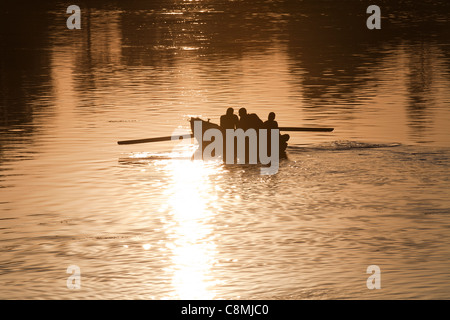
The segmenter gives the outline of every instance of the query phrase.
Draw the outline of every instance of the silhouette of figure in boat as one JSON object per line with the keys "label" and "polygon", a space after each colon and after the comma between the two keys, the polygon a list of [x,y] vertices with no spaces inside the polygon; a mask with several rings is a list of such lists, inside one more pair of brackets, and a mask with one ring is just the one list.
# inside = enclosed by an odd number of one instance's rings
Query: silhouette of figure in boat
{"label": "silhouette of figure in boat", "polygon": [[275,114],[274,112],[270,112],[268,118],[268,120],[264,122],[263,127],[266,129],[278,129],[278,125],[277,121],[273,120],[275,119]]}
{"label": "silhouette of figure in boat", "polygon": [[238,125],[239,121],[239,120],[238,116],[234,114],[234,109],[230,107],[230,108],[227,109],[226,114],[221,116],[220,119],[220,127],[222,127],[224,129],[236,129]]}
{"label": "silhouette of figure in boat", "polygon": [[[264,121],[263,127],[264,129],[268,129],[268,144],[269,148],[267,149],[271,150],[270,148],[271,140],[271,136],[270,129],[279,129],[277,121],[275,121],[275,116],[276,116],[274,112],[270,112],[268,116],[268,120]],[[289,140],[290,136],[287,134],[280,134],[279,137],[279,146],[280,154],[281,158],[286,156],[285,151],[287,147],[287,141]]]}
{"label": "silhouette of figure in boat", "polygon": [[239,116],[240,118],[238,124],[238,128],[240,128],[244,130],[245,131],[250,128],[257,130],[263,127],[263,122],[256,114],[252,113],[249,114],[245,108],[240,108],[239,111]]}

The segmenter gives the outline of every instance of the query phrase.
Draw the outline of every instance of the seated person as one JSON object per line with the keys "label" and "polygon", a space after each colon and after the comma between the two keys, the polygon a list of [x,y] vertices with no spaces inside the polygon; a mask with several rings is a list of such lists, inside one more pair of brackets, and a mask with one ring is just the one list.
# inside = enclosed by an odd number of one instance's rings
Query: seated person
{"label": "seated person", "polygon": [[240,118],[238,124],[238,128],[241,128],[245,131],[250,128],[257,129],[255,130],[262,128],[263,126],[263,121],[255,114],[254,113],[248,114],[246,109],[242,107],[239,111],[239,114]]}
{"label": "seated person", "polygon": [[234,114],[234,109],[230,107],[229,109],[228,107],[226,114],[221,116],[220,119],[220,126],[224,129],[236,129],[238,124],[239,120],[238,116]]}
{"label": "seated person", "polygon": [[276,129],[278,128],[278,124],[277,121],[273,120],[275,119],[275,114],[274,112],[270,112],[268,118],[268,120],[264,122],[263,128],[270,129]]}

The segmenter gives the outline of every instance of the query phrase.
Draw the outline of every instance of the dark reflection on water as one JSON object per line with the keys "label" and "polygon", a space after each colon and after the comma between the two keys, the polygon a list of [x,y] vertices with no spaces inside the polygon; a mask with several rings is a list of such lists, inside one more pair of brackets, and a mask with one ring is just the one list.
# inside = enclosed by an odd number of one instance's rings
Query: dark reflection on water
{"label": "dark reflection on water", "polygon": [[[433,69],[429,62],[432,57],[429,51],[445,52],[448,45],[448,25],[446,14],[449,8],[447,3],[438,4],[429,1],[418,6],[406,1],[402,2],[376,2],[382,9],[382,30],[373,31],[361,27],[367,17],[364,10],[368,7],[368,2],[326,2],[316,1],[290,6],[289,32],[287,33],[289,41],[289,52],[295,62],[292,71],[300,70],[302,80],[298,85],[310,103],[308,107],[319,108],[325,112],[335,105],[342,105],[340,112],[357,112],[355,105],[371,97],[375,94],[371,88],[377,87],[381,80],[376,73],[386,57],[404,46],[405,40],[411,44],[405,46],[407,51],[411,53],[408,64],[410,68],[408,83],[409,102],[408,106],[409,124],[414,130],[430,125],[430,116],[427,109],[434,103],[428,98],[432,95],[431,88],[425,83],[431,81]],[[442,63],[449,65],[449,59],[443,59]],[[422,132],[415,132],[419,138]]]}
{"label": "dark reflection on water", "polygon": [[[8,148],[12,150],[12,144],[26,145],[32,142],[34,130],[33,125],[34,115],[39,112],[48,113],[47,109],[51,107],[42,97],[49,97],[51,90],[50,42],[49,35],[49,26],[52,22],[48,13],[49,7],[42,4],[33,5],[33,11],[30,3],[27,11],[20,3],[13,3],[3,4],[0,13],[0,134],[0,163],[7,160],[26,160],[32,157],[30,152],[20,147],[16,148],[20,153],[9,159],[5,159],[4,153]],[[2,172],[8,168],[1,168]]]}
{"label": "dark reflection on water", "polygon": [[2,44],[0,48],[0,66],[1,74],[0,81],[1,125],[9,125],[29,123],[33,120],[33,101],[43,95],[48,95],[50,82],[50,54],[48,49],[50,45],[49,36],[49,25],[51,21],[45,7],[39,5],[31,10],[25,10],[19,5],[9,4],[2,8],[0,23],[0,40]]}
{"label": "dark reflection on water", "polygon": [[[42,97],[52,95],[51,71],[54,66],[51,61],[51,50],[63,45],[73,45],[76,90],[83,100],[90,100],[89,91],[111,88],[121,84],[114,80],[114,72],[124,68],[137,67],[150,67],[156,70],[175,70],[181,58],[192,57],[209,63],[205,71],[209,77],[219,76],[232,82],[238,71],[225,68],[229,61],[242,58],[247,55],[262,54],[275,48],[286,50],[290,60],[288,65],[296,90],[303,98],[303,108],[313,116],[338,112],[352,118],[359,111],[358,106],[376,95],[375,89],[380,83],[380,70],[386,57],[403,50],[406,55],[408,72],[406,109],[412,133],[420,143],[420,137],[432,123],[433,98],[436,88],[432,86],[437,62],[448,71],[444,74],[448,80],[450,61],[448,51],[449,28],[446,14],[449,10],[448,2],[422,1],[377,2],[382,9],[382,29],[374,31],[365,28],[367,1],[285,1],[190,1],[133,1],[129,3],[109,2],[82,2],[82,30],[74,30],[70,35],[65,28],[65,4],[56,2],[38,6],[34,3],[8,4],[2,8],[1,30],[1,123],[6,126],[31,122],[35,109],[46,107]],[[153,72],[148,78],[162,91],[166,90],[165,73]]]}

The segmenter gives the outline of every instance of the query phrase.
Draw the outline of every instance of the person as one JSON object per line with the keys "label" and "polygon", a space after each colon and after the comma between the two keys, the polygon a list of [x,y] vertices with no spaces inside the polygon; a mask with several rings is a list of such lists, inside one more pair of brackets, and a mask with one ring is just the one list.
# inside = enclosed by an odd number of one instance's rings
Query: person
{"label": "person", "polygon": [[220,119],[220,126],[224,129],[236,129],[238,124],[239,120],[238,116],[234,114],[234,109],[230,107],[230,108],[227,109],[226,114],[221,116]]}
{"label": "person", "polygon": [[240,118],[238,124],[238,128],[240,128],[244,130],[245,131],[250,128],[256,129],[257,130],[263,127],[263,122],[256,114],[252,113],[249,114],[245,108],[240,108],[239,111],[239,116]]}
{"label": "person", "polygon": [[278,128],[278,124],[277,121],[273,120],[275,119],[275,114],[274,112],[270,112],[268,118],[268,120],[264,122],[263,127],[267,129],[276,129]]}

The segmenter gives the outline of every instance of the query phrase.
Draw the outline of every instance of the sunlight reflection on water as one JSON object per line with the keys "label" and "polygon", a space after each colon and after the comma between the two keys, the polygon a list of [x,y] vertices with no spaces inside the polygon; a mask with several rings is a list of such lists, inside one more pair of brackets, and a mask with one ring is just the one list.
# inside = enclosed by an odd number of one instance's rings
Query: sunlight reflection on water
{"label": "sunlight reflection on water", "polygon": [[166,169],[171,172],[172,180],[167,182],[171,185],[166,191],[170,194],[169,203],[170,208],[168,220],[164,228],[169,241],[166,245],[172,253],[172,260],[173,264],[166,272],[172,273],[172,283],[175,292],[168,298],[193,299],[211,299],[216,297],[210,288],[217,283],[210,274],[213,263],[214,265],[216,247],[214,238],[214,230],[212,221],[216,213],[208,209],[209,203],[217,200],[214,194],[214,190],[209,183],[209,176],[212,172],[216,174],[217,168],[199,161],[183,161],[183,163],[175,162],[169,163]]}

